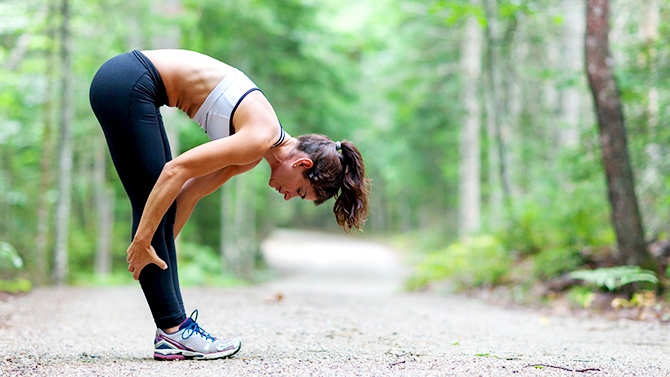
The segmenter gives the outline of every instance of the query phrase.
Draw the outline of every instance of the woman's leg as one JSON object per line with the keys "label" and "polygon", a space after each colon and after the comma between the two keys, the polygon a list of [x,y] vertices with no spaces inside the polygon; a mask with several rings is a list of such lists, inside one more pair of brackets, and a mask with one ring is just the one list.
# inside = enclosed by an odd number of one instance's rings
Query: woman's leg
{"label": "woman's leg", "polygon": [[[169,265],[177,266],[177,260],[174,230],[174,226],[176,215],[177,203],[175,201],[168,210],[165,217],[166,225],[163,230],[163,238],[165,241],[167,249],[173,251],[169,253],[169,260],[165,260],[169,267]],[[171,270],[168,268],[170,270],[174,288],[181,311],[185,313],[183,301],[181,294],[177,267]],[[164,147],[164,153],[167,157],[168,161],[172,159],[171,150],[168,137],[164,125],[160,129]],[[157,116],[161,125],[163,125],[162,117],[159,110],[157,112]]]}
{"label": "woman's leg", "polygon": [[[124,54],[112,59],[103,65],[92,82],[90,95],[91,105],[103,129],[115,167],[131,202],[133,217],[132,233],[134,236],[147,199],[165,164],[171,157],[162,119],[158,110],[155,79],[148,72],[146,68],[131,54]],[[141,271],[140,282],[156,324],[160,328],[169,328],[177,325],[186,319],[179,287],[177,272],[177,261],[172,228],[174,221],[175,203],[160,223],[152,240],[152,245],[160,258],[168,263],[168,270],[163,270],[153,264],[147,266]]]}

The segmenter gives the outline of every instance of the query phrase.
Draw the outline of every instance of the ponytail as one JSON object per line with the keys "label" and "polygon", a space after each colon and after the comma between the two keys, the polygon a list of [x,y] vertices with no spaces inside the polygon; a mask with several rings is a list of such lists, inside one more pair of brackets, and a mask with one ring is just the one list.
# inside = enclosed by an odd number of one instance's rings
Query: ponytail
{"label": "ponytail", "polygon": [[305,171],[305,176],[313,186],[317,197],[314,204],[319,205],[335,196],[335,202],[333,210],[338,225],[348,233],[355,228],[360,231],[367,217],[368,211],[369,180],[366,176],[362,156],[352,142],[346,140],[334,142],[324,135],[310,135],[298,136],[299,144],[297,149],[306,153],[314,163],[311,169]]}
{"label": "ponytail", "polygon": [[365,169],[362,158],[360,153],[353,143],[345,140],[341,142],[342,165],[343,169],[342,179],[339,193],[336,197],[336,199],[333,209],[337,222],[346,232],[350,232],[354,228],[360,230],[367,217],[368,209],[369,180],[365,175]]}

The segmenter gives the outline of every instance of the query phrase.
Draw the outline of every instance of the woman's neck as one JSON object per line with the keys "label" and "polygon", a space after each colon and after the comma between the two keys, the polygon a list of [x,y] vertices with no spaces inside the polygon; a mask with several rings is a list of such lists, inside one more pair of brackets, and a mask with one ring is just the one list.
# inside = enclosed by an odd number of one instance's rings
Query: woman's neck
{"label": "woman's neck", "polygon": [[286,139],[279,146],[270,149],[265,153],[263,157],[273,169],[279,166],[287,160],[292,155],[293,155],[299,143],[297,139],[290,136],[291,135],[286,134]]}

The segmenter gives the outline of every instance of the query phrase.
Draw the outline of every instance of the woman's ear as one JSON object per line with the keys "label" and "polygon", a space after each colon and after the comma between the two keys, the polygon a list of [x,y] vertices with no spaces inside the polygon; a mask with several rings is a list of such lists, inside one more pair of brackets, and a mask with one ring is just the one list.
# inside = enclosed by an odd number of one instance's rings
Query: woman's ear
{"label": "woman's ear", "polygon": [[313,165],[313,161],[310,158],[306,157],[302,157],[296,160],[295,160],[292,166],[295,167],[301,167],[306,169],[310,169]]}

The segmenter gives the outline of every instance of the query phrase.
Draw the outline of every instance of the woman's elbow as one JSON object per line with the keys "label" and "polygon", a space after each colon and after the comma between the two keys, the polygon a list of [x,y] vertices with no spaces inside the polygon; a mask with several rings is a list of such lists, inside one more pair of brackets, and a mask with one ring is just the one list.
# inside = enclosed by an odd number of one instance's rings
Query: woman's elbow
{"label": "woman's elbow", "polygon": [[173,160],[166,163],[163,167],[161,174],[166,178],[173,179],[179,178],[186,175],[184,167],[177,163]]}

